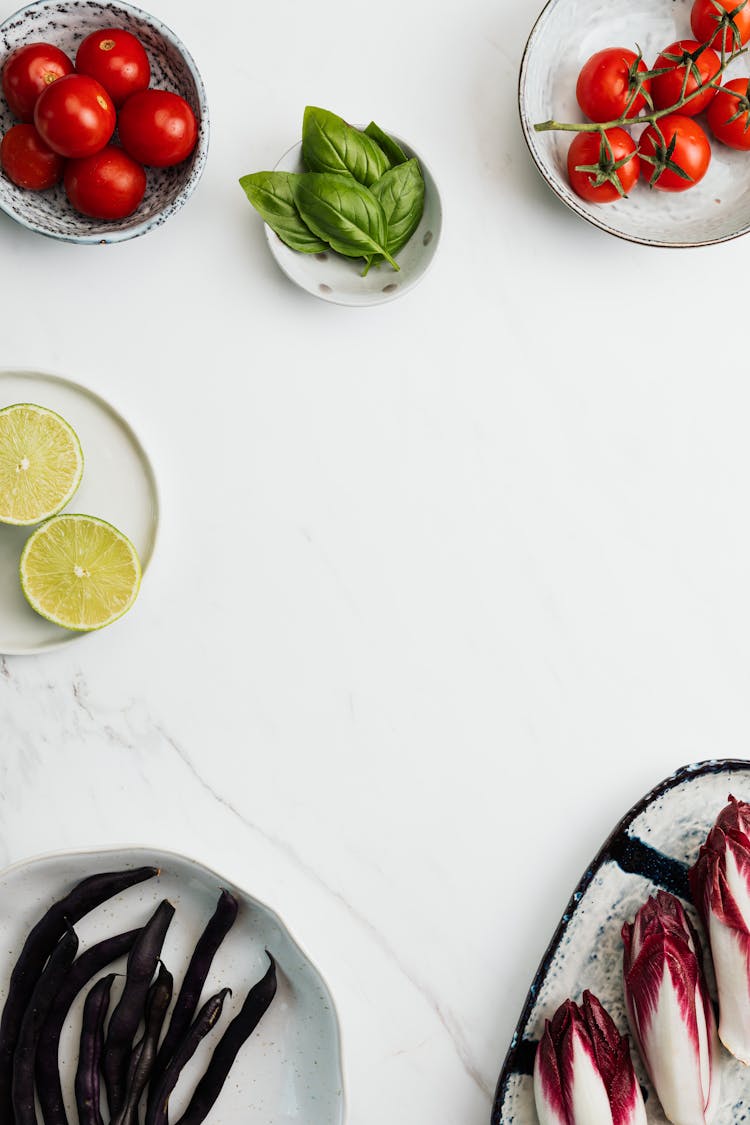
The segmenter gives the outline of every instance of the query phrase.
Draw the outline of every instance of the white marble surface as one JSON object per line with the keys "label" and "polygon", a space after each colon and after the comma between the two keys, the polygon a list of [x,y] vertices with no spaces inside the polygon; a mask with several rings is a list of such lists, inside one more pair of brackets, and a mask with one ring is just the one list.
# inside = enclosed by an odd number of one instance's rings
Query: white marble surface
{"label": "white marble surface", "polygon": [[[749,371],[743,331],[748,239],[699,252],[653,251],[612,240],[561,207],[536,173],[521,138],[514,101],[518,62],[538,0],[475,0],[469,5],[383,0],[376,10],[335,0],[323,6],[287,0],[267,5],[151,0],[149,7],[187,42],[206,80],[214,127],[207,171],[189,207],[146,238],[111,248],[65,246],[30,234],[0,215],[2,363],[62,372],[96,388],[133,421],[154,461],[164,506],[161,539],[136,609],[117,626],[49,656],[0,662],[0,862],[65,848],[133,842],[183,851],[220,870],[277,909],[324,974],[340,1007],[351,1125],[486,1123],[496,1076],[529,981],[572,886],[616,819],[645,789],[684,762],[720,755],[746,756],[750,726]],[[423,150],[444,190],[444,242],[430,276],[403,300],[365,311],[330,307],[294,289],[277,269],[236,177],[271,165],[296,138],[305,102],[391,127]],[[732,292],[739,328],[725,318]]]}

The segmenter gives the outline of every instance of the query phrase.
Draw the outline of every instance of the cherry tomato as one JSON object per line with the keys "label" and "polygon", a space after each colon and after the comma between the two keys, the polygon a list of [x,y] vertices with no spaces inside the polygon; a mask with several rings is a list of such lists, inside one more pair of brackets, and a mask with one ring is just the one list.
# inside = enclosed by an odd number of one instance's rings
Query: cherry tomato
{"label": "cherry tomato", "polygon": [[33,121],[34,107],[38,97],[48,85],[73,71],[73,64],[66,54],[56,46],[45,43],[31,43],[15,49],[7,58],[2,70],[2,87],[4,96],[14,116],[27,123]]}
{"label": "cherry tomato", "polygon": [[[579,106],[586,116],[596,122],[604,122],[622,117],[638,85],[637,74],[647,73],[646,64],[633,51],[626,48],[609,48],[592,55],[584,65],[577,80],[576,95]],[[627,116],[635,117],[647,102],[642,93],[638,93]],[[641,88],[650,91],[650,80],[646,79]]]}
{"label": "cherry tomato", "polygon": [[72,74],[50,85],[39,98],[35,108],[34,121],[41,136],[52,149],[64,157],[79,158],[93,154],[105,146],[113,134],[116,122],[116,113],[111,99],[99,82],[89,76]]}
{"label": "cherry tomato", "polygon": [[[655,109],[669,109],[681,101],[686,68],[690,69],[685,90],[687,96],[718,74],[721,66],[719,58],[711,48],[705,47],[696,58],[695,54],[702,46],[696,40],[684,39],[669,45],[659,56],[654,65],[654,70],[666,68],[666,72],[653,78],[651,91]],[[677,112],[683,116],[694,116],[706,109],[716,93],[714,88],[708,88],[685,103]]]}
{"label": "cherry tomato", "polygon": [[45,190],[53,186],[63,178],[64,159],[49,148],[41,138],[33,125],[24,123],[12,127],[4,136],[0,145],[0,164],[8,177],[13,183],[22,188],[37,191]]}
{"label": "cherry tomato", "polygon": [[722,48],[722,40],[727,55],[750,39],[750,4],[740,7],[741,0],[695,0],[691,12],[691,26],[695,38],[701,42],[707,42],[719,52]]}
{"label": "cherry tomato", "polygon": [[76,210],[89,217],[112,220],[125,217],[135,211],[143,198],[146,186],[146,174],[142,166],[133,160],[120,148],[111,145],[88,157],[69,161],[65,167],[64,184],[69,201]]}
{"label": "cherry tomato", "polygon": [[76,55],[76,72],[95,78],[107,90],[116,106],[120,107],[129,96],[148,87],[150,79],[150,65],[145,49],[136,37],[124,29],[106,28],[91,34],[82,41]]}
{"label": "cherry tomato", "polygon": [[628,192],[638,179],[640,164],[635,143],[630,135],[623,129],[615,127],[605,131],[604,136],[599,132],[585,132],[577,133],[568,151],[567,163],[569,180],[574,191],[588,202],[603,203],[613,202]]}
{"label": "cherry tomato", "polygon": [[124,149],[135,159],[144,164],[157,167],[167,167],[181,162],[192,152],[197,140],[198,127],[194,114],[187,102],[178,95],[167,91],[150,89],[133,95],[127,100],[120,111],[118,122],[119,136]]}
{"label": "cherry tomato", "polygon": [[655,188],[669,192],[681,192],[693,187],[704,177],[711,159],[710,142],[704,130],[693,118],[677,114],[665,116],[646,128],[640,138],[641,174]]}
{"label": "cherry tomato", "polygon": [[748,95],[748,79],[733,79],[719,89],[707,112],[707,120],[712,132],[717,139],[731,148],[742,150],[750,150],[750,99]]}

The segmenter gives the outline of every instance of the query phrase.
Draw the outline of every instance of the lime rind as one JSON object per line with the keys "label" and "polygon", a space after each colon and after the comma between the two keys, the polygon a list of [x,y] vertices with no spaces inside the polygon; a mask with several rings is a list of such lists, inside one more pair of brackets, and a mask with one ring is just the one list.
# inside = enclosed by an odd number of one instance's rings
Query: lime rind
{"label": "lime rind", "polygon": [[7,464],[9,459],[6,457],[5,473],[3,473],[3,460],[2,437],[0,433],[0,523],[16,526],[31,526],[42,522],[60,512],[70,501],[80,485],[84,468],[84,457],[79,438],[72,426],[61,416],[51,409],[32,403],[15,403],[0,409],[0,430],[2,429],[3,419],[15,413],[37,414],[40,419],[53,420],[58,424],[57,431],[58,436],[63,435],[69,440],[69,450],[73,455],[71,464],[65,468],[65,475],[69,482],[65,491],[54,493],[54,489],[49,488],[50,498],[47,503],[41,510],[37,509],[21,518],[15,515],[8,501],[11,491],[8,481]]}
{"label": "lime rind", "polygon": [[[131,608],[137,597],[142,579],[142,567],[136,550],[129,538],[107,521],[89,515],[68,513],[51,517],[34,531],[25,544],[19,564],[19,574],[22,591],[32,609],[51,623],[75,632],[92,632],[110,625],[121,617]],[[57,609],[63,604],[66,584],[69,591],[71,572],[82,561],[101,564],[106,553],[113,547],[123,548],[125,557],[132,567],[132,579],[115,606],[93,621],[58,612],[49,603],[51,594],[58,594]],[[49,571],[44,575],[46,582],[39,582],[39,575],[30,574],[29,563],[34,561],[45,538],[56,531],[62,523],[67,525],[68,532],[65,550],[57,550],[58,567],[62,556],[69,565],[67,572]],[[83,527],[103,529],[109,533],[101,554],[96,559],[84,558],[81,549],[81,538],[77,532]],[[106,585],[106,570],[93,577],[95,586]],[[47,598],[42,597],[33,587],[46,584]],[[91,591],[86,595],[81,587],[81,602],[92,601]]]}

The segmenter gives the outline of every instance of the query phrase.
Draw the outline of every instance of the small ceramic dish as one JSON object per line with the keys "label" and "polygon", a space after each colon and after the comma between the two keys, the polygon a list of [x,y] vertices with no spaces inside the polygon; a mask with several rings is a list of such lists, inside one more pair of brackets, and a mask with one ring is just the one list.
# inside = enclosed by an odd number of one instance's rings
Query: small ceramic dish
{"label": "small ceramic dish", "polygon": [[[421,280],[434,259],[440,238],[442,225],[442,207],[439,193],[434,177],[422,157],[400,137],[392,134],[407,156],[418,158],[425,184],[425,198],[424,211],[418,228],[396,258],[401,270],[395,271],[386,263],[373,267],[365,277],[361,276],[364,263],[362,259],[348,259],[332,251],[315,254],[305,254],[292,250],[266,225],[266,233],[271,252],[285,274],[295,283],[316,297],[337,304],[362,307],[384,303],[409,291]],[[302,158],[301,140],[283,155],[274,170],[301,173],[306,171]]]}
{"label": "small ceramic dish", "polygon": [[[29,42],[49,42],[61,48],[74,61],[78,45],[90,33],[105,27],[124,28],[136,36],[145,47],[151,66],[151,87],[169,90],[181,95],[191,107],[199,123],[198,141],[192,155],[181,164],[165,169],[148,168],[146,193],[137,211],[124,219],[112,221],[91,219],[77,213],[70,204],[61,185],[44,192],[32,192],[17,187],[4,175],[0,174],[0,209],[31,230],[63,240],[82,243],[112,243],[136,237],[162,224],[186,202],[197,184],[206,162],[209,133],[208,110],[203,82],[191,56],[175,34],[152,16],[125,3],[101,3],[96,0],[37,0],[9,17],[0,25],[0,70],[12,50]],[[0,136],[17,123],[4,100],[0,95]]]}
{"label": "small ceramic dish", "polygon": [[[643,180],[634,187],[628,198],[609,204],[587,203],[573,192],[567,180],[566,155],[574,134],[567,132],[535,132],[533,125],[552,119],[563,122],[584,121],[575,96],[576,81],[581,67],[592,54],[607,47],[641,47],[647,65],[652,65],[661,49],[679,39],[692,37],[690,22],[690,0],[578,0],[549,0],[532,30],[522,59],[519,82],[519,109],[524,137],[534,160],[551,189],[574,212],[605,231],[634,242],[661,247],[691,247],[729,240],[750,231],[750,165],[746,154],[712,142],[712,160],[704,179],[689,191],[673,194],[650,189]],[[746,55],[728,67],[725,78],[748,76],[748,64]],[[697,119],[704,125],[705,114]]]}
{"label": "small ceramic dish", "polygon": [[[727,759],[685,766],[653,789],[625,814],[587,869],[569,901],[531,985],[498,1081],[490,1125],[537,1125],[532,1076],[536,1046],[547,1020],[568,996],[579,1003],[583,989],[590,989],[610,1012],[621,1033],[627,1032],[622,980],[622,924],[633,919],[639,907],[658,890],[666,890],[684,900],[693,921],[701,928],[691,903],[687,874],[719,812],[726,806],[729,794],[750,802],[750,761]],[[730,1125],[746,1119],[750,1109],[750,1088],[746,1068],[723,1049],[717,1061],[722,1094],[714,1119],[717,1125]],[[646,1099],[649,1125],[668,1124],[639,1059],[633,1051],[636,1073]]]}
{"label": "small ceramic dish", "polygon": [[[170,1100],[171,1119],[179,1120],[222,1032],[240,1009],[249,989],[268,968],[267,949],[277,963],[277,994],[252,1036],[242,1047],[208,1120],[230,1125],[342,1125],[344,1105],[339,1025],[332,997],[321,975],[273,910],[200,863],[174,853],[140,848],[59,854],[23,861],[0,874],[0,1008],[5,1001],[10,973],[29,930],[53,902],[67,894],[74,885],[91,874],[143,866],[159,867],[159,876],[138,884],[85,915],[75,926],[82,952],[98,941],[144,924],[162,899],[168,899],[176,909],[163,946],[164,962],[174,977],[176,994],[198,937],[215,908],[221,888],[228,889],[240,903],[237,919],[215,955],[202,999],[225,987],[231,988],[219,1022],[186,1067]],[[60,1042],[60,1070],[68,1121],[77,1120],[73,1091],[84,995],[80,994],[70,1011]],[[113,986],[113,1005],[121,992],[125,957],[111,968],[119,974]]]}

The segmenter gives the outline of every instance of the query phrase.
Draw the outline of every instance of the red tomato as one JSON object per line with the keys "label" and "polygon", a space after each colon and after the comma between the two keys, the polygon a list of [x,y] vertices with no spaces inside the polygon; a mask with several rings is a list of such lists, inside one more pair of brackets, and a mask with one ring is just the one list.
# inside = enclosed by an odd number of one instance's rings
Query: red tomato
{"label": "red tomato", "polygon": [[[686,68],[690,70],[685,90],[686,96],[716,76],[721,68],[720,60],[714,51],[707,47],[701,49],[701,44],[694,40],[685,39],[676,42],[664,49],[655,62],[653,70],[667,68],[666,72],[653,78],[651,90],[655,109],[671,109],[681,100]],[[690,99],[676,112],[684,116],[694,116],[706,109],[716,93],[714,88],[708,88]],[[699,81],[695,73],[697,68]]]}
{"label": "red tomato", "polygon": [[695,38],[701,42],[708,42],[719,52],[722,48],[722,39],[726,53],[730,53],[740,45],[747,43],[750,38],[750,4],[740,7],[741,0],[695,0],[691,12],[691,26]]}
{"label": "red tomato", "polygon": [[93,154],[105,146],[113,134],[116,122],[116,114],[111,98],[100,84],[94,79],[84,75],[72,74],[55,82],[40,95],[35,108],[34,120],[40,135],[53,150],[66,157],[79,158]]}
{"label": "red tomato", "polygon": [[76,210],[89,217],[112,220],[126,217],[136,210],[142,200],[146,186],[145,170],[121,149],[111,145],[90,156],[68,162],[65,169],[64,184],[69,201]]}
{"label": "red tomato", "polygon": [[120,107],[129,96],[148,87],[150,79],[150,65],[145,49],[137,38],[124,29],[107,28],[95,32],[86,37],[79,46],[76,57],[76,71],[96,79],[110,95],[116,106]]}
{"label": "red tomato", "polygon": [[705,176],[711,158],[710,142],[705,132],[693,118],[674,114],[665,116],[646,128],[640,138],[641,173],[652,187],[669,192],[682,192],[694,186]]}
{"label": "red tomato", "polygon": [[[636,145],[631,136],[623,129],[616,127],[605,131],[604,138],[600,132],[577,132],[568,152],[567,163],[569,180],[574,191],[589,202],[602,203],[613,202],[629,191],[638,179],[640,164]],[[622,189],[618,190],[616,180]]]}
{"label": "red tomato", "polygon": [[[606,122],[622,117],[639,84],[636,76],[647,72],[646,64],[633,51],[626,48],[609,48],[592,55],[584,65],[577,80],[576,95],[579,106],[585,115],[595,122]],[[642,93],[637,93],[627,117],[635,117],[647,102]],[[641,88],[650,93],[650,79],[642,83]]]}
{"label": "red tomato", "polygon": [[194,114],[187,102],[178,95],[167,91],[150,89],[134,95],[126,101],[120,112],[118,121],[119,135],[124,149],[135,159],[144,164],[159,167],[167,167],[181,162],[192,152],[197,140],[198,127]]}
{"label": "red tomato", "polygon": [[39,191],[52,187],[62,179],[64,159],[49,148],[41,138],[33,125],[24,123],[12,127],[4,136],[0,145],[0,163],[5,173],[14,184],[25,189]]}
{"label": "red tomato", "polygon": [[708,123],[715,137],[729,147],[742,150],[750,150],[750,99],[748,95],[748,79],[733,79],[720,88],[708,109],[707,116]]}
{"label": "red tomato", "polygon": [[32,122],[36,99],[49,84],[73,71],[73,63],[58,47],[44,43],[32,43],[15,49],[8,57],[2,70],[2,90],[13,115],[25,122]]}

